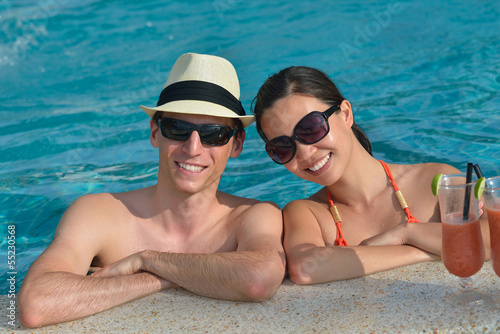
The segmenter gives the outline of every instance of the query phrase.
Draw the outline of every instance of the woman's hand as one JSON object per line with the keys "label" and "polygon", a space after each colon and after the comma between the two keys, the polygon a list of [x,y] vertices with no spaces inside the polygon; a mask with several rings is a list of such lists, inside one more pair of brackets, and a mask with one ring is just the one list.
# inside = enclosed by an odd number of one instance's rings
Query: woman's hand
{"label": "woman's hand", "polygon": [[379,234],[364,240],[358,245],[363,246],[386,246],[401,245],[405,244],[405,240],[406,240],[404,232],[407,229],[405,228],[408,223],[404,223],[398,225]]}

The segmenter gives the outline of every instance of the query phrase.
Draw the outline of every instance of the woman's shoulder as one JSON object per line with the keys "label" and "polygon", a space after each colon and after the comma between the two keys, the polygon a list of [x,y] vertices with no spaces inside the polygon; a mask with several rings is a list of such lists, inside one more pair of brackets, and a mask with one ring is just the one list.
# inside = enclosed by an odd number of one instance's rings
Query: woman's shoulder
{"label": "woman's shoulder", "polygon": [[300,199],[294,200],[285,205],[282,211],[291,211],[309,209],[307,210],[314,211],[320,209],[324,209],[327,202],[326,192],[323,188],[317,192],[309,197],[304,199]]}
{"label": "woman's shoulder", "polygon": [[299,209],[306,209],[314,205],[313,202],[308,199],[297,199],[299,200],[294,200],[288,203],[284,206],[283,211],[291,211]]}
{"label": "woman's shoulder", "polygon": [[431,184],[432,180],[436,174],[450,174],[459,173],[460,171],[451,165],[440,163],[421,163],[423,164],[403,165],[394,165],[395,167],[393,172],[396,182],[399,187],[405,194],[408,197],[407,200],[412,197],[412,194],[418,196],[419,198],[425,196],[430,196],[430,198],[434,198],[431,191]]}
{"label": "woman's shoulder", "polygon": [[412,179],[416,178],[429,177],[433,177],[437,174],[448,174],[459,173],[460,171],[456,168],[450,165],[442,163],[420,163],[422,164],[400,165],[390,165],[396,179],[400,176],[401,177],[411,177]]}

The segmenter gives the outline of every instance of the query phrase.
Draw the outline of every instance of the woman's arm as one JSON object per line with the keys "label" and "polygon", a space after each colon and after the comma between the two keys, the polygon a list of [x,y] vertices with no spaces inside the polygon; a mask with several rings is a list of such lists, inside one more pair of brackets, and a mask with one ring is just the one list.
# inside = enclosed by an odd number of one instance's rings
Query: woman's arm
{"label": "woman's arm", "polygon": [[[437,197],[433,195],[430,187],[432,179],[437,173],[448,174],[460,173],[459,170],[452,166],[444,164],[428,163],[429,164],[412,165],[410,170],[406,172],[407,179],[403,181],[404,193],[408,194],[409,204],[412,211],[421,221],[420,223],[403,223],[397,226],[365,240],[360,244],[373,246],[388,245],[399,245],[404,244],[414,246],[441,257],[441,245],[442,241],[440,209]],[[490,247],[489,230],[487,222],[486,213],[481,216],[481,225],[487,260],[490,256]],[[480,214],[482,214],[482,203],[480,203]]]}
{"label": "woman's arm", "polygon": [[309,284],[348,279],[362,276],[403,266],[435,259],[435,257],[427,252],[412,246],[405,245],[377,246],[359,246],[345,247],[325,245],[317,219],[305,201],[295,201],[288,204],[283,210],[285,231],[284,244],[291,280],[299,284]]}

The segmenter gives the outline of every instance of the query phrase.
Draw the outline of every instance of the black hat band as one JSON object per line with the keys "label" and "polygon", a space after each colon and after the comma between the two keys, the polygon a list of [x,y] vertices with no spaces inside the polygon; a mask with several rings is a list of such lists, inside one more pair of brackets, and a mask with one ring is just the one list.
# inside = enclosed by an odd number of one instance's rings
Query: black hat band
{"label": "black hat band", "polygon": [[157,106],[163,105],[169,102],[183,100],[193,100],[211,102],[225,107],[231,110],[240,116],[245,116],[246,114],[241,102],[233,96],[230,92],[218,85],[203,81],[180,81],[164,88],[159,97]]}

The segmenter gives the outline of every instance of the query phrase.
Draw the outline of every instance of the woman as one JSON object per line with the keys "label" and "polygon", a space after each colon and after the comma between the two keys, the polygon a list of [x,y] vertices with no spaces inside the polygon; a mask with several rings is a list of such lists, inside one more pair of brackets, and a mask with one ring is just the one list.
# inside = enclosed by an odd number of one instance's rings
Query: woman
{"label": "woman", "polygon": [[307,199],[296,200],[286,205],[283,210],[285,228],[284,245],[289,265],[288,269],[292,282],[303,284],[318,283],[352,278],[415,263],[432,260],[439,257],[441,249],[441,237],[440,216],[437,198],[432,194],[430,184],[434,175],[438,173],[446,174],[459,172],[455,167],[434,163],[411,165],[387,164],[372,157],[370,141],[354,121],[351,104],[344,98],[331,80],[321,71],[305,67],[290,67],[270,77],[260,89],[254,101],[254,110],[259,133],[266,143],[266,151],[275,162],[282,164],[291,172],[303,179],[326,186]]}

